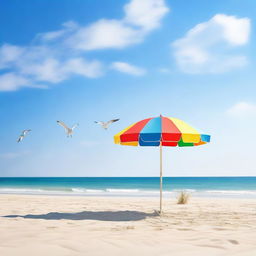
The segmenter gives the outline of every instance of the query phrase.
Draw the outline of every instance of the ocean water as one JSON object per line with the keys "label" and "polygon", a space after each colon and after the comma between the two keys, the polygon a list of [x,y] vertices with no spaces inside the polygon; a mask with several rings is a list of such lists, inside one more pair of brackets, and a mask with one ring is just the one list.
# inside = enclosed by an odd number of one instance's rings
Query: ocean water
{"label": "ocean water", "polygon": [[[57,195],[102,196],[134,196],[159,197],[159,177],[74,177],[35,177],[27,177],[25,178],[0,178],[0,194],[38,194]],[[166,197],[172,197],[177,195],[181,191],[186,191],[194,196],[203,197],[231,197],[256,198],[256,177],[163,177],[163,195]]]}

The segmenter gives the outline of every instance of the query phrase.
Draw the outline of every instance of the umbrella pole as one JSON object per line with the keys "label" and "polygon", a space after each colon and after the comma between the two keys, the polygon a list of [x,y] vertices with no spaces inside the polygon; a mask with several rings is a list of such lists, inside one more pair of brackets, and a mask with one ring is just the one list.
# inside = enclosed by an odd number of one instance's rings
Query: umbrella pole
{"label": "umbrella pole", "polygon": [[160,141],[160,216],[162,213],[162,144]]}

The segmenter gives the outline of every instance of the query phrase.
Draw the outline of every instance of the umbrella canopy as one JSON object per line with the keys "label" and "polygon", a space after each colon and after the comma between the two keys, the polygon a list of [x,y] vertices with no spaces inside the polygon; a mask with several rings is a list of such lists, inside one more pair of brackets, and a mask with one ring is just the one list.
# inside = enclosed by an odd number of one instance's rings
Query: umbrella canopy
{"label": "umbrella canopy", "polygon": [[196,146],[202,145],[210,142],[210,135],[202,134],[197,130],[181,120],[176,118],[159,116],[161,117],[157,117],[145,119],[131,125],[120,132],[114,136],[114,142],[117,144],[135,146],[169,146],[173,147]]}
{"label": "umbrella canopy", "polygon": [[210,142],[210,135],[200,133],[198,130],[192,127],[183,121],[179,119],[170,117],[165,117],[161,115],[158,117],[148,118],[140,121],[131,125],[120,132],[114,136],[114,141],[116,144],[132,146],[160,146],[160,215],[162,212],[162,146],[175,147],[197,146],[205,144]]}

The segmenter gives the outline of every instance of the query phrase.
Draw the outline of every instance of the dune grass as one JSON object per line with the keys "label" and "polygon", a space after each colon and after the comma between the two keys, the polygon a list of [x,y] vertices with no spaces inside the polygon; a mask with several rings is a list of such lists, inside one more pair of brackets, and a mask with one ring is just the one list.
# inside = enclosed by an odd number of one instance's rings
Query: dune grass
{"label": "dune grass", "polygon": [[187,204],[190,197],[190,196],[187,192],[183,191],[178,195],[177,202],[177,204]]}

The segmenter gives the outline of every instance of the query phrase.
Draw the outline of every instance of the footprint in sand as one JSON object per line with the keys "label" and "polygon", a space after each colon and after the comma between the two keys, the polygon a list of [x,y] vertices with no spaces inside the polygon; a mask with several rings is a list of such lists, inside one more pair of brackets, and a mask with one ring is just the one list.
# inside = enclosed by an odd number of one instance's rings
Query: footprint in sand
{"label": "footprint in sand", "polygon": [[126,229],[135,229],[135,227],[133,226],[127,226]]}
{"label": "footprint in sand", "polygon": [[158,228],[155,228],[155,230],[160,231],[164,229],[160,227],[156,227]]}
{"label": "footprint in sand", "polygon": [[235,240],[231,239],[227,240],[231,243],[236,245],[240,243],[239,242]]}
{"label": "footprint in sand", "polygon": [[224,228],[214,228],[214,230],[220,231],[224,231],[228,229]]}
{"label": "footprint in sand", "polygon": [[193,229],[185,228],[179,228],[176,230],[183,231],[193,231]]}

